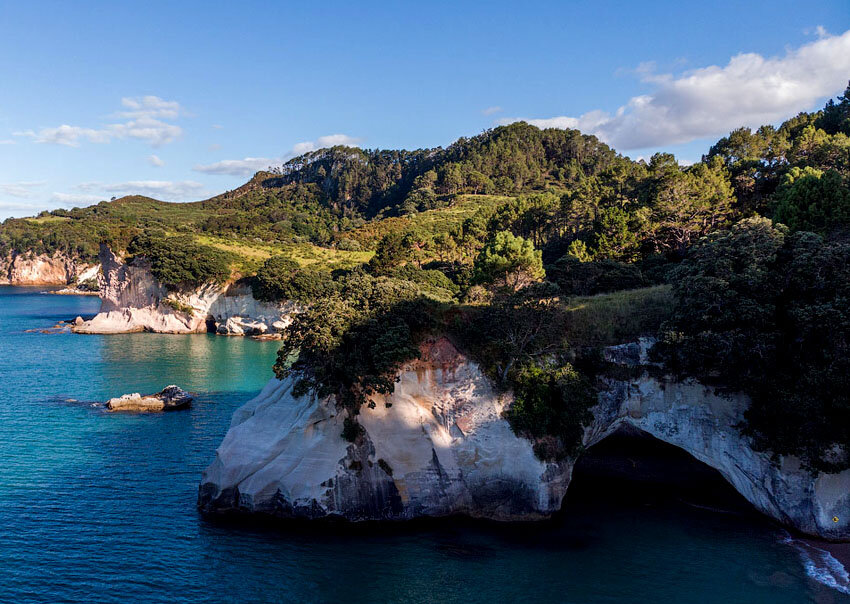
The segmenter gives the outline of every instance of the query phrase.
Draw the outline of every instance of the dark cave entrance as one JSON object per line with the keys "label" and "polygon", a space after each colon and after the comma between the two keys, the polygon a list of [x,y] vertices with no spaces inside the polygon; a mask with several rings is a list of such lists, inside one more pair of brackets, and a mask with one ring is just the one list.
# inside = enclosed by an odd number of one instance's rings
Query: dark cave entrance
{"label": "dark cave entrance", "polygon": [[601,502],[640,506],[651,505],[684,505],[737,513],[755,513],[754,507],[728,483],[719,472],[677,447],[664,442],[636,428],[625,425],[588,449],[575,465],[572,478],[564,502],[563,509]]}
{"label": "dark cave entrance", "polygon": [[212,315],[208,315],[205,320],[206,332],[209,333],[217,333],[217,327],[215,319]]}

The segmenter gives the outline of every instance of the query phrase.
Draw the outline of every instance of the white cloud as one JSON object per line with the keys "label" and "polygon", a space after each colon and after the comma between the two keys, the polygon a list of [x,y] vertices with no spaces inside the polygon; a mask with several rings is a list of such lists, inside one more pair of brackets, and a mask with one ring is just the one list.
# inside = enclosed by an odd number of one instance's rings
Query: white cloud
{"label": "white cloud", "polygon": [[113,117],[129,121],[108,124],[100,128],[81,127],[64,124],[60,126],[15,132],[15,136],[27,137],[38,143],[56,144],[77,147],[84,141],[95,143],[108,143],[115,139],[132,139],[141,140],[155,147],[170,143],[179,137],[183,131],[180,126],[163,120],[173,121],[185,113],[176,101],[167,101],[155,96],[146,96],[137,98],[126,97],[120,102],[126,110],[117,112]]}
{"label": "white cloud", "polygon": [[214,129],[222,129],[225,127],[219,124],[212,124],[211,128],[212,127]]}
{"label": "white cloud", "polygon": [[147,159],[150,164],[155,167],[161,167],[165,165],[165,162],[155,154],[150,154]]}
{"label": "white cloud", "polygon": [[319,137],[314,141],[306,141],[295,144],[289,152],[285,153],[282,157],[272,158],[258,157],[247,157],[243,159],[224,160],[210,164],[200,164],[193,167],[195,171],[204,173],[245,177],[273,166],[282,164],[293,157],[319,149],[339,145],[354,146],[361,140],[344,134],[332,134]]}
{"label": "white cloud", "polygon": [[12,139],[3,139],[1,140],[0,141],[0,145],[11,145],[16,144],[16,141]]}
{"label": "white cloud", "polygon": [[281,163],[281,159],[259,158],[246,157],[240,160],[224,160],[211,164],[194,166],[193,170],[203,173],[238,176],[250,176],[258,171],[267,169],[270,166]]}
{"label": "white cloud", "polygon": [[[826,97],[841,92],[847,84],[850,73],[850,30],[841,35],[831,35],[821,28],[817,31],[819,38],[796,49],[788,50],[784,56],[767,58],[755,53],[744,53],[734,56],[726,66],[710,66],[686,72],[678,77],[668,74],[656,74],[644,63],[639,69],[642,81],[655,85],[653,93],[634,97],[612,114],[597,110],[575,117],[562,116],[550,118],[523,120],[539,127],[572,128],[594,134],[620,150],[642,148],[682,143],[701,138],[720,135],[740,126],[757,126],[782,120]],[[517,118],[497,120],[501,124],[516,122]]]}
{"label": "white cloud", "polygon": [[122,106],[128,109],[127,111],[121,111],[116,113],[116,117],[121,118],[137,119],[142,118],[158,118],[174,120],[183,112],[178,102],[174,101],[167,101],[156,96],[150,95],[140,97],[124,97],[121,101]]}
{"label": "white cloud", "polygon": [[51,201],[59,205],[88,205],[96,203],[105,199],[104,196],[86,194],[64,193],[55,192],[51,196]]}
{"label": "white cloud", "polygon": [[20,182],[6,183],[0,183],[0,194],[8,195],[8,196],[20,198],[32,198],[37,193],[33,190],[39,188],[47,184],[43,181],[18,181]]}
{"label": "white cloud", "polygon": [[499,106],[491,106],[482,110],[481,113],[486,116],[493,115],[502,111],[502,108]]}
{"label": "white cloud", "polygon": [[99,199],[114,196],[119,197],[127,195],[142,195],[169,201],[183,201],[202,198],[207,194],[204,185],[198,182],[189,180],[179,181],[165,181],[147,180],[145,181],[131,181],[120,183],[112,183],[90,182],[78,184],[75,188],[82,193],[103,195]]}

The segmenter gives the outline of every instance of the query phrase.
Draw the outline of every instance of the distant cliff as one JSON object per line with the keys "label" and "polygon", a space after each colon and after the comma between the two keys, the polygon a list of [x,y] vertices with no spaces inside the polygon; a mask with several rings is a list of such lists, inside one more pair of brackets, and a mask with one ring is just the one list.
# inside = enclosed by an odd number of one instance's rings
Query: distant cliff
{"label": "distant cliff", "polygon": [[88,262],[61,252],[57,252],[51,255],[41,254],[11,252],[4,257],[0,257],[0,285],[17,285],[21,286],[36,285],[71,285],[97,277],[98,266],[96,263]]}
{"label": "distant cliff", "polygon": [[[311,394],[294,396],[291,383],[272,380],[258,396],[235,412],[230,429],[204,474],[199,493],[199,507],[206,512],[241,512],[305,518],[342,517],[351,520],[394,520],[457,514],[500,520],[527,520],[548,517],[560,508],[571,478],[574,460],[547,463],[535,457],[531,442],[515,435],[502,414],[512,400],[510,394],[499,394],[477,365],[460,354],[444,339],[424,346],[422,359],[408,363],[399,374],[393,395],[373,397],[374,409],[364,405],[357,420],[364,431],[351,443],[342,438],[345,412],[340,412],[332,399],[320,399]],[[588,448],[626,424],[683,449],[722,474],[757,509],[780,522],[809,534],[835,540],[850,539],[850,473],[812,475],[790,456],[774,464],[767,453],[755,451],[736,428],[749,401],[744,395],[723,396],[696,382],[656,378],[645,372],[629,380],[606,380],[582,441]],[[633,365],[640,362],[644,346],[609,348],[609,360]]]}
{"label": "distant cliff", "polygon": [[128,263],[104,244],[98,256],[102,266],[100,281],[101,310],[95,317],[74,329],[77,333],[122,333],[144,331],[179,334],[213,331],[226,335],[253,335],[276,334],[282,331],[289,322],[291,314],[299,310],[294,303],[265,303],[254,299],[249,286],[231,283],[219,284],[211,283],[169,290],[154,277],[148,260],[140,257]]}

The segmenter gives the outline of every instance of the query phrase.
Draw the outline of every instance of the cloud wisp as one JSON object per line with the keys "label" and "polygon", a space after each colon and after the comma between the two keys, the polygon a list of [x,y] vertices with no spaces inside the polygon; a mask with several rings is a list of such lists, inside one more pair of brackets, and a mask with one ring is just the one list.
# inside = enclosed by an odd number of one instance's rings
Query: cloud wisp
{"label": "cloud wisp", "polygon": [[36,189],[43,187],[46,183],[43,181],[18,181],[20,182],[0,183],[0,194],[23,199],[29,199],[35,197],[37,193]]}
{"label": "cloud wisp", "polygon": [[[168,201],[185,201],[202,198],[208,195],[208,192],[203,184],[192,180],[174,181],[141,180],[116,183],[88,182],[77,185],[75,189],[89,198],[95,197],[99,200],[114,196],[119,197],[127,195],[142,195]],[[65,195],[69,197],[75,194],[56,193],[53,197]]]}
{"label": "cloud wisp", "polygon": [[183,132],[182,128],[173,122],[186,113],[176,101],[167,101],[156,96],[149,95],[141,97],[126,97],[121,100],[123,109],[113,114],[112,118],[125,121],[111,123],[99,128],[84,127],[65,124],[59,126],[14,132],[15,136],[29,138],[38,143],[79,147],[83,142],[98,143],[108,143],[116,139],[129,139],[140,140],[156,147],[172,142],[181,136]]}
{"label": "cloud wisp", "polygon": [[637,72],[643,81],[656,87],[652,93],[633,97],[614,113],[594,109],[578,117],[562,116],[541,119],[507,118],[498,120],[499,125],[523,120],[542,128],[571,128],[595,135],[620,150],[636,149],[683,143],[702,138],[721,135],[741,126],[753,127],[786,119],[801,110],[810,108],[816,101],[843,91],[850,76],[850,31],[837,35],[830,35],[821,28],[817,31],[818,39],[778,57],[765,57],[756,53],[744,53],[733,56],[725,66],[710,66],[689,71],[679,76],[653,73],[651,66],[644,66]]}
{"label": "cloud wisp", "polygon": [[332,134],[319,137],[314,141],[307,141],[296,143],[290,151],[281,157],[274,158],[256,157],[247,157],[243,159],[224,160],[210,164],[202,164],[194,166],[193,170],[202,173],[246,177],[250,176],[259,171],[284,163],[293,157],[319,149],[340,145],[355,146],[359,143],[360,139],[344,134]]}

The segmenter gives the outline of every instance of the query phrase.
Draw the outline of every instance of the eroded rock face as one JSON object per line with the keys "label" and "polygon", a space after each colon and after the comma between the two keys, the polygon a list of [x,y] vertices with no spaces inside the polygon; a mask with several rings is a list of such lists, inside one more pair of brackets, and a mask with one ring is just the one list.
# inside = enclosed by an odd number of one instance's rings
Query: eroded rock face
{"label": "eroded rock face", "polygon": [[[216,332],[231,335],[256,335],[281,330],[289,323],[291,314],[297,311],[297,305],[290,303],[273,304],[254,300],[249,287],[208,283],[196,288],[169,292],[152,274],[149,261],[141,257],[128,264],[106,246],[102,246],[99,258],[103,267],[100,279],[101,310],[95,317],[73,330],[79,333],[122,333],[144,331],[178,334],[204,332],[211,328]],[[252,326],[251,330],[241,327],[242,324]]]}
{"label": "eroded rock face", "polygon": [[200,506],[207,511],[239,510],[293,517],[339,516],[352,520],[396,519],[457,514],[505,520],[545,518],[559,507],[569,479],[569,468],[539,461],[534,455],[530,441],[516,437],[500,415],[509,400],[499,395],[478,368],[457,353],[445,340],[425,348],[422,360],[410,363],[403,369],[393,395],[375,398],[374,410],[364,406],[358,418],[366,433],[353,444],[342,439],[344,413],[338,412],[332,400],[293,396],[290,383],[272,380],[259,396],[238,410],[212,465],[207,468],[200,491]]}
{"label": "eroded rock face", "polygon": [[108,400],[105,407],[110,411],[145,412],[154,412],[175,410],[187,408],[191,403],[193,399],[191,395],[175,385],[170,385],[158,393],[143,396],[138,393],[127,394]]}
{"label": "eroded rock face", "polygon": [[[516,436],[502,416],[510,395],[500,395],[475,363],[463,358],[445,339],[425,347],[422,359],[403,367],[393,395],[374,398],[375,409],[363,408],[358,420],[366,433],[354,444],[342,439],[343,417],[331,400],[292,394],[290,383],[272,380],[260,395],[238,410],[212,464],[205,470],[199,493],[199,507],[206,512],[234,511],[311,518],[339,516],[352,520],[400,519],[458,514],[501,520],[529,520],[547,517],[559,509],[572,475],[573,463],[544,463],[535,457],[530,442]],[[736,428],[749,401],[742,395],[725,396],[695,381],[677,382],[644,374],[628,381],[609,381],[601,393],[592,424],[585,429],[584,442],[589,448],[626,423],[680,448],[717,470],[756,508],[779,521],[806,533],[835,540],[850,539],[850,472],[815,477],[800,467],[799,460],[787,457],[775,466],[766,453],[754,451]],[[649,341],[617,352],[625,363],[645,361]]]}
{"label": "eroded rock face", "polygon": [[88,274],[96,275],[98,268],[96,264],[88,263],[59,252],[52,255],[13,252],[5,257],[0,258],[0,285],[68,285],[91,278],[84,276]]}

